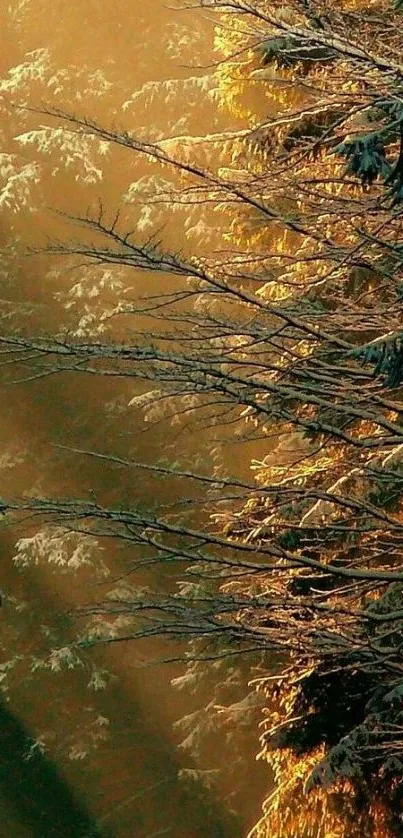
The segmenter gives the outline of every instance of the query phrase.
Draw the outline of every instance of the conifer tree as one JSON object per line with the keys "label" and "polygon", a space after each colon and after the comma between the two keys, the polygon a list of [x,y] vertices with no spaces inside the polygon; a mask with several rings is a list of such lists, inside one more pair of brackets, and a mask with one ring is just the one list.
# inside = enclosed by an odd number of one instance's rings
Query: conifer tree
{"label": "conifer tree", "polygon": [[[398,835],[401,812],[403,751],[403,689],[401,655],[403,638],[402,489],[402,389],[403,379],[402,290],[403,118],[400,4],[295,0],[287,4],[257,0],[215,0],[202,4],[218,13],[215,101],[250,120],[250,130],[211,135],[202,142],[175,140],[152,142],[130,132],[104,127],[88,114],[72,114],[50,106],[41,116],[74,133],[75,141],[103,143],[149,160],[158,168],[146,206],[170,202],[177,212],[200,206],[221,220],[211,253],[196,246],[191,253],[169,251],[160,235],[133,232],[104,206],[77,219],[82,237],[50,247],[51,255],[172,277],[172,292],[151,294],[147,312],[160,324],[152,341],[140,330],[125,344],[106,338],[2,336],[2,345],[39,377],[60,374],[118,376],[142,383],[132,405],[158,417],[161,411],[192,419],[195,428],[224,426],[244,440],[260,439],[265,450],[250,479],[162,462],[147,465],[116,456],[119,467],[136,468],[203,487],[209,516],[202,527],[191,509],[162,512],[56,499],[3,503],[9,516],[29,509],[48,522],[54,518],[94,539],[116,537],[137,549],[135,567],[172,561],[184,568],[178,593],[163,597],[156,591],[128,591],[87,607],[88,618],[115,617],[125,639],[161,635],[189,639],[189,673],[196,677],[198,660],[247,656],[264,662],[254,683],[268,704],[260,754],[273,766],[277,783],[252,838],[301,834],[320,836]],[[18,547],[21,562],[33,547],[24,540]],[[249,103],[251,92],[263,104],[255,115]],[[111,453],[91,451],[86,454],[114,461]],[[22,142],[37,143],[38,135],[30,131]]]}

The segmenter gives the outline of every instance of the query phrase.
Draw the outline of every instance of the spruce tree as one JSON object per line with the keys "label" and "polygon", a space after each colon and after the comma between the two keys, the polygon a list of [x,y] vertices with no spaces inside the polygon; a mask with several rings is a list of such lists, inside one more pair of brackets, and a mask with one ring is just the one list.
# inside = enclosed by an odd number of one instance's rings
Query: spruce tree
{"label": "spruce tree", "polygon": [[[70,373],[140,379],[144,386],[133,398],[133,406],[157,416],[162,409],[193,420],[195,429],[226,427],[241,440],[261,440],[263,455],[253,461],[251,478],[163,461],[150,465],[116,457],[116,463],[202,486],[207,498],[203,523],[189,510],[155,511],[56,498],[3,504],[9,516],[32,509],[48,522],[54,517],[98,540],[114,536],[142,550],[134,565],[173,562],[183,570],[178,591],[167,597],[148,589],[123,593],[88,607],[88,618],[125,618],[122,639],[163,635],[190,640],[188,677],[198,677],[199,662],[249,655],[260,672],[253,682],[267,704],[261,754],[273,768],[277,784],[251,837],[400,834],[403,753],[402,610],[402,390],[403,378],[402,295],[403,119],[400,2],[330,2],[214,0],[203,5],[218,12],[216,44],[221,58],[215,74],[214,99],[236,118],[247,116],[250,129],[209,135],[203,143],[177,138],[152,142],[130,132],[105,127],[88,114],[69,113],[51,106],[40,113],[84,142],[98,142],[139,155],[159,166],[146,204],[170,202],[178,211],[198,205],[220,218],[219,238],[209,250],[195,247],[188,253],[169,250],[160,234],[143,235],[141,226],[133,232],[105,208],[78,217],[82,237],[50,246],[51,255],[172,277],[173,292],[153,296],[153,314],[165,320],[152,341],[139,331],[124,344],[92,336],[87,340],[3,335],[2,346],[34,361],[37,376]],[[23,135],[26,145],[39,141],[36,132]]]}

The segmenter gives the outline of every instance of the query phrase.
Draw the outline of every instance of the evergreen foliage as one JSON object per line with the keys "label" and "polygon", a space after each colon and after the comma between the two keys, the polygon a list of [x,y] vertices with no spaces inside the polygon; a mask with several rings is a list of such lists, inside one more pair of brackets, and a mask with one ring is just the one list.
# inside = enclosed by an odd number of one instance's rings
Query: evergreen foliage
{"label": "evergreen foliage", "polygon": [[386,182],[391,173],[385,154],[385,148],[381,141],[378,133],[371,133],[359,137],[359,139],[349,140],[344,141],[335,147],[335,152],[345,156],[348,162],[346,173],[355,175],[360,179],[363,186],[369,186],[382,174]]}
{"label": "evergreen foliage", "polygon": [[402,335],[397,333],[383,339],[379,339],[366,345],[359,347],[351,352],[351,356],[357,358],[365,364],[370,364],[374,365],[373,372],[374,376],[382,376],[385,384],[389,388],[395,388],[399,386],[403,379],[403,348]]}
{"label": "evergreen foliage", "polygon": [[[152,162],[161,176],[128,186],[126,196],[143,199],[148,215],[139,215],[136,229],[100,208],[77,219],[83,238],[51,246],[51,255],[97,266],[169,276],[174,290],[166,295],[157,285],[146,304],[159,327],[153,340],[139,327],[125,344],[76,334],[75,339],[3,335],[1,344],[24,369],[29,360],[37,378],[61,373],[129,379],[141,383],[129,405],[153,427],[164,416],[174,416],[175,430],[191,418],[195,436],[208,426],[213,450],[220,426],[244,443],[263,439],[264,455],[252,462],[253,477],[245,480],[216,468],[163,460],[153,465],[103,452],[88,452],[118,466],[203,487],[205,502],[203,523],[196,519],[191,490],[188,503],[147,510],[139,506],[55,499],[2,503],[11,517],[29,512],[102,541],[116,538],[134,551],[130,574],[158,563],[183,568],[179,588],[167,597],[146,587],[112,591],[108,600],[87,606],[88,635],[80,644],[165,636],[190,641],[188,678],[198,679],[197,662],[250,655],[260,668],[253,682],[266,702],[261,757],[269,762],[277,782],[251,835],[255,838],[399,835],[403,801],[402,608],[403,475],[402,200],[403,196],[401,35],[396,5],[389,0],[326,2],[212,1],[224,24],[216,33],[219,56],[213,96],[239,116],[246,113],[246,93],[255,83],[269,113],[262,125],[255,116],[249,132],[207,137],[205,144],[180,136],[152,143],[140,134],[105,128],[88,114],[75,115],[51,105],[40,117],[58,123],[58,135],[42,128],[19,136],[23,147],[56,143],[70,131],[89,150],[119,149]],[[170,201],[170,211],[186,219],[190,254],[170,249],[159,233],[144,234],[144,224],[157,231],[158,207]],[[196,229],[192,213],[202,205],[225,222]],[[38,546],[23,538],[18,549],[20,563],[28,562]],[[120,310],[140,319],[144,311],[134,305]],[[208,228],[208,245],[199,246]]]}

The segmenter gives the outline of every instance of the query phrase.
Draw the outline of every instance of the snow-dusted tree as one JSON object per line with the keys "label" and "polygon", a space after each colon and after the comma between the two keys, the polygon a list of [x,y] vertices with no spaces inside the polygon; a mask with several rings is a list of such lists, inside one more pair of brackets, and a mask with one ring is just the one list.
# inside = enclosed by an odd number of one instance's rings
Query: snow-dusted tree
{"label": "snow-dusted tree", "polygon": [[[253,477],[216,467],[208,457],[197,466],[164,458],[144,464],[106,449],[81,452],[133,473],[172,481],[172,503],[153,511],[132,505],[53,499],[3,503],[10,516],[28,509],[40,518],[101,541],[113,537],[132,548],[130,573],[105,602],[91,604],[83,612],[91,621],[81,644],[158,635],[190,640],[189,661],[275,654],[277,673],[260,671],[256,681],[269,704],[262,751],[274,768],[279,782],[253,835],[353,835],[397,834],[402,788],[402,522],[402,265],[400,235],[403,193],[403,124],[400,10],[387,0],[369,3],[296,0],[287,4],[258,0],[203,3],[221,15],[216,46],[227,53],[215,71],[214,100],[227,99],[236,114],[246,113],[245,90],[259,91],[271,115],[251,120],[251,130],[198,137],[150,138],[53,107],[41,111],[47,126],[22,134],[23,145],[68,136],[71,142],[118,151],[150,165],[150,175],[127,186],[125,211],[116,215],[102,206],[75,219],[82,231],[77,239],[52,246],[49,253],[108,271],[146,272],[152,289],[140,303],[125,301],[108,313],[130,317],[134,330],[124,341],[113,336],[3,336],[2,347],[29,378],[68,374],[130,380],[136,389],[130,404],[152,423],[169,416],[176,430],[190,423],[194,433],[208,430],[211,449],[223,435],[242,444],[259,438],[265,453],[253,461]],[[155,232],[159,210],[169,204],[189,232],[187,248],[168,248],[166,231]],[[180,582],[168,595],[136,583],[136,575],[157,564],[176,568]],[[27,560],[33,542],[19,543],[20,561]],[[342,796],[349,803],[343,819],[337,814]],[[127,206],[135,218],[129,225]]]}

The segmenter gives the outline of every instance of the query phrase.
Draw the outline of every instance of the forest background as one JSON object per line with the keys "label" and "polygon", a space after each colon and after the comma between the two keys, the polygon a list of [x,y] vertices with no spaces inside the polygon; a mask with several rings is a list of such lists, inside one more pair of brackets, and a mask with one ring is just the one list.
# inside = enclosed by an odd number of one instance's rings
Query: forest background
{"label": "forest background", "polygon": [[[105,389],[117,378],[130,388],[129,407],[155,429],[164,417],[172,423],[172,436],[152,463],[133,460],[125,440],[110,433],[107,446],[67,447],[75,463],[91,457],[116,469],[114,490],[87,499],[50,497],[41,486],[21,499],[3,497],[4,527],[24,527],[16,546],[16,562],[23,567],[42,560],[72,568],[101,566],[101,548],[112,540],[126,549],[124,571],[105,597],[80,606],[78,637],[70,645],[52,649],[41,666],[79,665],[89,646],[163,637],[187,643],[187,666],[180,685],[188,689],[202,678],[208,664],[218,665],[217,690],[241,667],[251,683],[238,719],[254,704],[256,691],[265,707],[260,756],[271,765],[275,785],[250,836],[401,835],[403,718],[402,647],[402,384],[403,380],[401,215],[403,194],[403,119],[400,3],[382,2],[252,2],[212,0],[201,4],[216,23],[217,64],[196,84],[211,86],[211,101],[250,127],[196,136],[153,136],[151,128],[121,131],[116,114],[109,125],[96,120],[86,99],[65,110],[57,104],[69,73],[48,66],[46,52],[37,52],[11,72],[1,86],[20,153],[2,158],[3,206],[31,204],[41,181],[40,156],[51,160],[54,173],[66,166],[76,171],[77,191],[97,182],[104,167],[121,188],[131,158],[146,160],[147,172],[129,184],[118,212],[102,203],[71,215],[48,229],[50,245],[34,242],[31,258],[47,264],[46,291],[69,269],[79,275],[65,301],[66,322],[33,332],[29,305],[21,328],[21,300],[8,301],[1,338],[5,374],[24,385],[64,376],[85,382],[100,378]],[[121,492],[121,471],[169,483],[167,500],[151,508]],[[167,207],[188,232],[186,245],[173,243],[159,214]],[[134,303],[127,291],[126,272],[145,271],[144,293]],[[99,75],[91,80],[97,95],[108,96],[108,87]],[[184,458],[178,440],[189,432],[194,445]],[[162,571],[172,579],[169,591],[157,587]],[[38,83],[38,100],[32,100],[32,79]],[[5,255],[8,273],[17,251]],[[52,101],[43,104],[44,79]],[[264,452],[250,463],[249,450]],[[109,306],[99,290],[108,289]]]}

